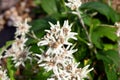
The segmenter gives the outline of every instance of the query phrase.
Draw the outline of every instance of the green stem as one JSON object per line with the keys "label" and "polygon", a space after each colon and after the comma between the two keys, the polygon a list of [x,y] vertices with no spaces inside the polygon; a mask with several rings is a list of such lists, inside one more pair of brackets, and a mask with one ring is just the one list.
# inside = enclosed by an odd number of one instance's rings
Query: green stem
{"label": "green stem", "polygon": [[87,46],[92,46],[92,42],[91,39],[91,38],[88,32],[83,20],[81,14],[80,16],[80,12],[78,8],[76,11],[80,22],[83,28],[84,29],[89,42],[89,44],[91,44],[91,45],[89,45]]}
{"label": "green stem", "polygon": [[85,43],[86,44],[88,44],[88,42],[81,38],[82,37],[77,36],[78,40],[79,40]]}
{"label": "green stem", "polygon": [[65,1],[63,0],[61,0],[61,1],[63,5],[64,10],[65,8],[65,12],[67,12],[67,9],[65,5]]}
{"label": "green stem", "polygon": [[40,41],[40,40],[32,35],[33,34],[27,33],[27,35],[34,39],[38,41]]}

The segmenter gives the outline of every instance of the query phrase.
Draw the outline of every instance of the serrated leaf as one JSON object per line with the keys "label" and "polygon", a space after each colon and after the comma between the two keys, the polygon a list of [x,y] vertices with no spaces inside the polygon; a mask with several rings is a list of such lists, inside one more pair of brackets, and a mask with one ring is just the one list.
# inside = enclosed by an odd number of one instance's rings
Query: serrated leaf
{"label": "serrated leaf", "polygon": [[41,5],[43,9],[46,13],[50,15],[54,13],[57,13],[58,12],[56,4],[56,0],[41,0]]}

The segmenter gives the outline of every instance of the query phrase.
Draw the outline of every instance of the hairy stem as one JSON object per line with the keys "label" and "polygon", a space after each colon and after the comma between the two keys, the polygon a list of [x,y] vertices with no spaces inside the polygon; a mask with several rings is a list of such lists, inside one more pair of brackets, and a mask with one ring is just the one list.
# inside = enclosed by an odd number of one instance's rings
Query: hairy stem
{"label": "hairy stem", "polygon": [[88,39],[89,43],[91,43],[91,39],[88,32],[83,20],[80,14],[80,12],[77,8],[76,12],[77,10],[77,14],[80,22],[83,28],[84,29]]}

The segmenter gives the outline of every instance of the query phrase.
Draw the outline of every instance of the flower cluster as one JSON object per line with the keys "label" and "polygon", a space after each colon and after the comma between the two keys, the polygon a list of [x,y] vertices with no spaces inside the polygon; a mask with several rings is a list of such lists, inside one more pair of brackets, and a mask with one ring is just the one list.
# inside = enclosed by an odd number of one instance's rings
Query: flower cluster
{"label": "flower cluster", "polygon": [[17,28],[16,31],[15,39],[10,49],[6,51],[6,53],[5,57],[12,57],[13,63],[15,63],[15,67],[19,67],[20,65],[25,66],[24,62],[28,59],[31,61],[32,60],[30,56],[28,56],[32,53],[30,51],[29,53],[30,46],[28,49],[28,46],[27,48],[25,44],[28,39],[27,39],[25,35],[28,31],[29,33],[29,28],[32,27],[27,24],[27,20],[24,21],[26,22],[16,22],[16,24],[15,24]]}
{"label": "flower cluster", "polygon": [[59,22],[58,21],[56,25],[55,23],[55,25],[49,22],[50,26],[50,30],[45,30],[47,33],[44,37],[39,43],[38,41],[38,46],[44,46],[44,45],[48,46],[48,47],[47,51],[43,52],[43,54],[39,55],[40,54],[35,54],[40,58],[38,62],[38,63],[40,67],[44,67],[47,72],[52,70],[54,74],[47,80],[57,80],[55,79],[60,80],[81,80],[88,77],[87,75],[92,69],[93,71],[93,68],[89,69],[88,70],[89,65],[88,65],[83,68],[78,68],[79,63],[76,63],[72,55],[74,53],[78,50],[77,49],[73,49],[72,45],[74,45],[68,41],[70,40],[68,39],[73,39],[77,40],[78,39],[74,36],[78,34],[74,32],[71,32],[72,23],[70,26],[67,20],[65,21],[64,22],[64,23],[62,27],[61,27]]}
{"label": "flower cluster", "polygon": [[70,8],[72,9],[70,10],[76,10],[80,7],[82,3],[81,0],[69,0],[67,1],[69,2],[64,4],[69,7]]}

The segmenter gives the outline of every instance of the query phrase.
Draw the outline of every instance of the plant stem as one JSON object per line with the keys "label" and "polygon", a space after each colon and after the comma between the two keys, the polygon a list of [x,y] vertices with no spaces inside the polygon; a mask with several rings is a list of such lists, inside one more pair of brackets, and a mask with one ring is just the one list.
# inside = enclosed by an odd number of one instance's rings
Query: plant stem
{"label": "plant stem", "polygon": [[76,12],[77,10],[77,14],[80,22],[83,28],[84,29],[88,39],[89,43],[92,44],[92,42],[88,32],[83,20],[80,14],[80,12],[77,8]]}
{"label": "plant stem", "polygon": [[38,41],[41,41],[39,39],[35,37],[31,34],[27,33],[27,35],[34,39]]}

